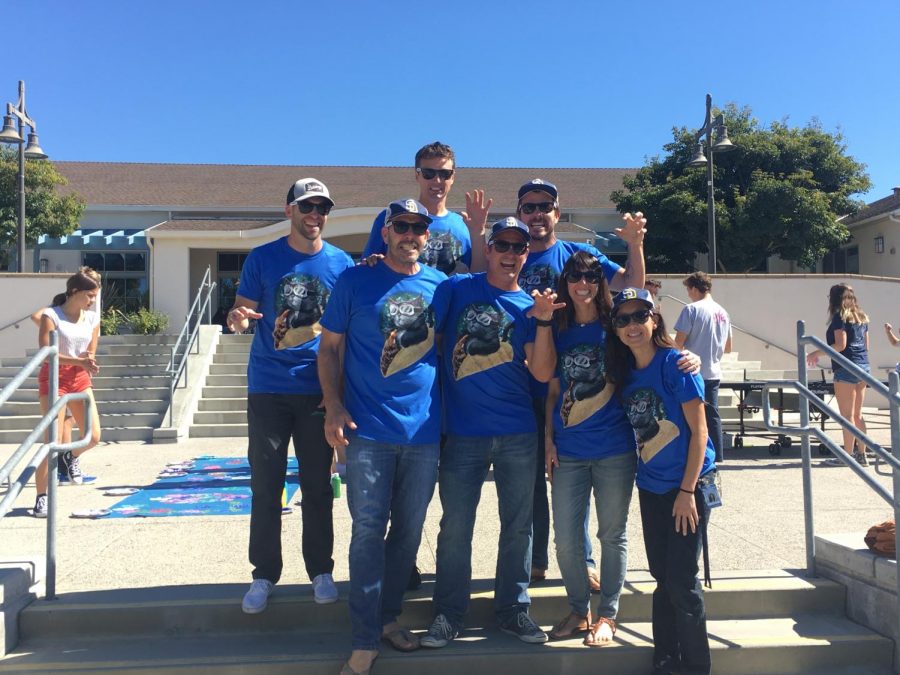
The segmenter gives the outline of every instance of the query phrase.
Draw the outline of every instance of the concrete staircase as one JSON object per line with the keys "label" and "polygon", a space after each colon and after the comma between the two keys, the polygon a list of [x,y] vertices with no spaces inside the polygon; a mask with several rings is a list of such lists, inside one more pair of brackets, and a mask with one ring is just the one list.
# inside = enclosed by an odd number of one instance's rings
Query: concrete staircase
{"label": "concrete staircase", "polygon": [[[342,600],[332,605],[314,605],[308,586],[278,586],[265,613],[248,617],[240,611],[240,600],[245,584],[154,588],[67,594],[52,602],[36,601],[19,616],[20,644],[0,665],[0,673],[110,672],[195,673],[293,673],[303,675],[336,675],[349,651],[350,633],[345,584],[339,584]],[[824,579],[805,580],[782,571],[731,574],[718,579],[706,594],[714,672],[738,675],[747,673],[832,675],[858,673],[885,675],[891,672],[893,642],[845,618],[845,587]],[[578,639],[530,646],[498,631],[494,619],[489,581],[476,581],[467,632],[444,649],[401,654],[383,646],[374,671],[380,675],[439,675],[478,674],[553,675],[567,673],[649,673],[652,656],[650,616],[653,584],[644,573],[630,573],[622,599],[616,644],[602,650],[585,648]],[[532,616],[547,629],[569,611],[563,587],[557,582],[532,589]],[[417,630],[431,622],[431,582],[407,599],[401,621]]]}
{"label": "concrete staircase", "polygon": [[224,437],[233,436],[244,437],[247,433],[247,420],[246,416],[247,402],[247,364],[253,335],[222,335],[207,377],[190,430],[190,437]]}
{"label": "concrete staircase", "polygon": [[[98,361],[101,367],[99,376],[93,378],[94,392],[100,414],[103,441],[123,441],[150,440],[154,429],[160,425],[169,400],[169,377],[165,374],[175,336],[163,335],[102,336],[98,348]],[[25,385],[14,394],[10,402],[0,410],[0,443],[19,443],[34,427],[40,418],[37,375],[27,380]],[[15,376],[37,350],[29,350],[26,357],[3,359],[0,368],[0,382],[5,382]]]}

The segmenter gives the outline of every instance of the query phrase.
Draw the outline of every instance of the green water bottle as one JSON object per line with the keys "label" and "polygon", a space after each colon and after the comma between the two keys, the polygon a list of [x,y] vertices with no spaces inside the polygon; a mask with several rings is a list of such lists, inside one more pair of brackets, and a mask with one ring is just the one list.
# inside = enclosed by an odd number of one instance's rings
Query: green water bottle
{"label": "green water bottle", "polygon": [[340,498],[341,494],[341,479],[338,473],[333,473],[331,476],[331,485],[333,493],[334,498]]}

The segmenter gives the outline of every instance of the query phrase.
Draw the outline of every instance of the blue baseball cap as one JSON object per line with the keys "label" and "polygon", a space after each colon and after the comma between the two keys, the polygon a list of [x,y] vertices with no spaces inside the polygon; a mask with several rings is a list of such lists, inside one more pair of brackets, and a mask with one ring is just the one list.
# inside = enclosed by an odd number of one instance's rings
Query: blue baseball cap
{"label": "blue baseball cap", "polygon": [[616,294],[613,299],[613,304],[611,316],[615,316],[619,308],[627,302],[634,300],[639,301],[646,305],[648,309],[653,309],[655,306],[652,296],[649,291],[642,288],[629,287]]}
{"label": "blue baseball cap", "polygon": [[514,230],[523,236],[525,242],[529,242],[531,238],[528,227],[521,221],[514,217],[507,217],[497,221],[492,225],[491,232],[488,243],[492,243],[496,236],[505,231]]}
{"label": "blue baseball cap", "polygon": [[518,199],[520,202],[524,195],[533,191],[542,191],[550,194],[554,200],[558,200],[558,190],[555,184],[538,178],[536,178],[522,185],[518,191]]}
{"label": "blue baseball cap", "polygon": [[433,222],[426,207],[419,202],[413,199],[402,199],[391,202],[385,211],[385,217],[384,222],[386,227],[393,219],[403,215],[413,215],[418,217],[421,221],[427,225]]}

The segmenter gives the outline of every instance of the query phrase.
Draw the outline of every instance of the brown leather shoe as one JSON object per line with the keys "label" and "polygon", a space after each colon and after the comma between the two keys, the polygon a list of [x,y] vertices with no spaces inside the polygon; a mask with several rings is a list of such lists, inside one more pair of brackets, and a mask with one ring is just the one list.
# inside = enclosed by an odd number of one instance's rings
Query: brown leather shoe
{"label": "brown leather shoe", "polygon": [[546,576],[546,569],[538,567],[532,567],[530,578],[531,582],[541,581],[545,580]]}
{"label": "brown leather shoe", "polygon": [[590,630],[591,624],[591,618],[590,613],[586,616],[581,616],[573,612],[566,616],[556,624],[549,634],[550,639],[555,640],[561,640],[573,638]]}

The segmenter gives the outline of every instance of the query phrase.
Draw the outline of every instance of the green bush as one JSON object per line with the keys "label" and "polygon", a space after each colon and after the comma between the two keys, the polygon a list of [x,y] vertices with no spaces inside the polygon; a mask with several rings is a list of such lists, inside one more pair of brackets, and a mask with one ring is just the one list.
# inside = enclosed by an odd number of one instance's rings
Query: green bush
{"label": "green bush", "polygon": [[165,331],[168,326],[168,316],[162,312],[142,308],[127,315],[127,320],[134,333],[144,335],[157,334]]}
{"label": "green bush", "polygon": [[115,308],[110,308],[101,314],[100,321],[101,335],[115,335],[119,334],[120,328],[127,320],[124,314],[119,310]]}

